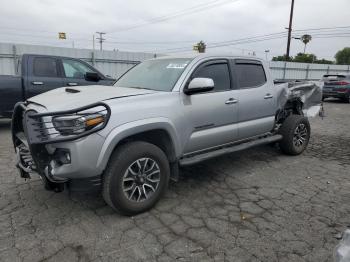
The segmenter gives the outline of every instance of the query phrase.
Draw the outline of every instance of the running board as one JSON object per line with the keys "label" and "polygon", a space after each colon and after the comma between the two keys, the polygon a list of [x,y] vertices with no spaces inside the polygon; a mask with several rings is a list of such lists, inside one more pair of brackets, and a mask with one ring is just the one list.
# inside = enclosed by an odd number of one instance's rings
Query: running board
{"label": "running board", "polygon": [[282,135],[274,135],[267,137],[258,139],[229,147],[222,148],[217,150],[200,154],[180,159],[179,162],[180,166],[185,166],[195,164],[206,160],[212,158],[219,157],[219,156],[227,154],[244,150],[253,147],[257,146],[271,143],[276,142],[282,139]]}

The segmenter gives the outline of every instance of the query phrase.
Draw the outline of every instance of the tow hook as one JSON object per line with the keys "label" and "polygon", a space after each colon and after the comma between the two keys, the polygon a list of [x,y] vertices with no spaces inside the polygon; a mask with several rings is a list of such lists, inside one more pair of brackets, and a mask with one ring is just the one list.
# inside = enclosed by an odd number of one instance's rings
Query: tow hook
{"label": "tow hook", "polygon": [[50,179],[52,175],[51,174],[51,167],[50,165],[45,168],[45,174],[46,175],[42,176],[43,183],[44,181],[45,189],[46,189],[50,191],[53,191],[57,193],[64,191],[65,186],[65,182],[68,180],[64,180],[57,182]]}

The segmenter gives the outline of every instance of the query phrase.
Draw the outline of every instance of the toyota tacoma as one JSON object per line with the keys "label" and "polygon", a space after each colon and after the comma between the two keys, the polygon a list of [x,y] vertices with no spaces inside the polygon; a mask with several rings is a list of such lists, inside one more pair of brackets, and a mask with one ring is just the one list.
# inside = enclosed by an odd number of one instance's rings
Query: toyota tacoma
{"label": "toyota tacoma", "polygon": [[140,213],[154,206],[166,189],[170,179],[178,180],[179,167],[195,164],[210,158],[264,144],[278,143],[283,153],[290,155],[302,154],[308,144],[311,132],[308,117],[317,115],[321,108],[322,93],[320,85],[311,82],[287,83],[275,85],[266,62],[254,57],[239,57],[202,54],[197,56],[164,57],[146,61],[134,67],[118,79],[114,86],[88,86],[63,87],[31,98],[16,105],[12,121],[12,131],[13,141],[18,161],[17,166],[23,178],[29,178],[34,173],[39,174],[47,189],[59,192],[66,188],[70,190],[99,190],[108,205],[118,212],[128,215]]}

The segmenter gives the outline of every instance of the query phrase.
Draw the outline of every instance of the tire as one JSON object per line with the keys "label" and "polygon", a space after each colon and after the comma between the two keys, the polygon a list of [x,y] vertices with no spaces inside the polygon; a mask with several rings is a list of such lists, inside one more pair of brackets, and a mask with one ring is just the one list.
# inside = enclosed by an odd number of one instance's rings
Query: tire
{"label": "tire", "polygon": [[350,103],[350,93],[349,95],[345,97],[341,100],[343,100],[343,102],[348,103]]}
{"label": "tire", "polygon": [[138,141],[124,144],[115,150],[110,159],[104,174],[103,187],[102,193],[104,199],[108,205],[118,212],[125,215],[135,215],[143,212],[153,207],[161,197],[166,190],[169,182],[170,172],[169,163],[167,157],[161,149],[154,145],[146,142]]}
{"label": "tire", "polygon": [[306,148],[309,142],[310,136],[310,132],[311,130],[309,122],[307,118],[299,115],[290,115],[284,122],[279,132],[283,137],[279,144],[281,149],[283,153],[290,155],[298,155],[302,153]]}

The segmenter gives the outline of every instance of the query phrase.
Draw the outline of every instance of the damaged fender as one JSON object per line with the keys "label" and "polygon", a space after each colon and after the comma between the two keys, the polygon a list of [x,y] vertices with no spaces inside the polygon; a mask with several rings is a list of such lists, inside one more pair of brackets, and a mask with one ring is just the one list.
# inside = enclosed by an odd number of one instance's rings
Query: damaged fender
{"label": "damaged fender", "polygon": [[321,82],[311,81],[306,81],[304,82],[294,82],[279,84],[275,86],[277,89],[277,99],[278,107],[281,111],[283,109],[288,101],[295,99],[299,99],[303,106],[302,110],[305,116],[310,117],[314,117],[319,114],[322,108],[322,88],[323,84]]}

